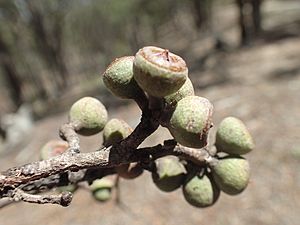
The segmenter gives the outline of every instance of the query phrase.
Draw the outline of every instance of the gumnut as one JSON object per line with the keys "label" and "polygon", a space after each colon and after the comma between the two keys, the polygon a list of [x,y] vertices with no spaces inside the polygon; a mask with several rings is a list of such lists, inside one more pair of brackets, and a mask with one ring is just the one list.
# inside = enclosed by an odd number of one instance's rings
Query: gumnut
{"label": "gumnut", "polygon": [[174,107],[179,101],[185,97],[189,96],[193,96],[194,94],[194,88],[192,83],[190,79],[188,77],[183,85],[179,90],[172,94],[165,97],[164,97],[166,104],[170,107]]}
{"label": "gumnut", "polygon": [[116,167],[116,171],[120,177],[124,178],[125,179],[133,179],[139,176],[143,173],[143,169],[141,165],[138,163],[132,163],[128,164],[124,164],[120,166]]}
{"label": "gumnut", "polygon": [[112,194],[110,189],[100,189],[98,190],[94,192],[93,193],[94,200],[95,198],[97,201],[104,202],[110,200],[112,198]]}
{"label": "gumnut", "polygon": [[180,162],[178,158],[174,156],[166,156],[155,160],[155,165],[156,169],[152,172],[152,177],[153,181],[157,187],[161,190],[165,192],[170,192],[175,190],[181,186],[183,184],[186,172],[184,165]]}
{"label": "gumnut", "polygon": [[148,46],[141,49],[136,53],[135,58],[133,64],[134,78],[140,87],[150,95],[156,97],[164,97],[178,91],[185,82],[187,78],[188,74],[188,69],[184,60],[180,57],[168,51],[168,50],[152,46]]}
{"label": "gumnut", "polygon": [[240,155],[245,154],[249,152],[254,149],[254,143],[252,138],[247,128],[242,121],[234,117],[228,117],[224,119],[223,119],[220,124],[217,130],[216,138],[216,142],[215,144],[219,152],[225,152],[231,154],[236,154]]}
{"label": "gumnut", "polygon": [[82,135],[92,135],[102,131],[107,121],[108,115],[107,116],[107,111],[105,107],[100,101],[95,98],[91,97],[83,97],[74,103],[71,108],[69,114],[69,121],[74,124],[77,132]]}
{"label": "gumnut", "polygon": [[170,132],[177,142],[182,145],[189,147],[195,148],[199,148],[203,147],[207,145],[207,140],[208,132],[212,125],[212,119],[213,105],[205,98],[197,96],[187,96],[178,102],[174,111],[171,116],[169,123],[167,126]]}
{"label": "gumnut", "polygon": [[68,148],[68,143],[64,141],[60,140],[52,140],[48,142],[41,148],[40,153],[40,159],[42,160],[46,160],[52,157],[57,156],[61,154],[67,150]]}
{"label": "gumnut", "polygon": [[92,192],[93,197],[98,201],[104,202],[105,201],[110,200],[112,195],[111,190],[114,185],[113,181],[109,177],[106,177],[99,179],[92,181],[94,182],[90,185],[90,189]]}
{"label": "gumnut", "polygon": [[218,162],[211,166],[213,178],[220,189],[224,192],[230,195],[235,195],[241,193],[247,186],[249,182],[250,174],[250,169],[249,164],[247,160],[241,157],[235,156],[228,156],[217,161]]}
{"label": "gumnut", "polygon": [[[103,132],[103,134],[104,146],[108,147],[124,139],[129,136],[132,132],[132,128],[124,121],[119,119],[111,119],[105,126]],[[128,164],[124,164],[116,167],[116,171],[120,177],[127,179],[133,179],[137,177],[143,173],[143,169],[140,165],[139,163],[132,163]]]}
{"label": "gumnut", "polygon": [[103,75],[103,81],[106,87],[116,96],[126,99],[132,99],[139,95],[139,94],[143,92],[136,82],[133,77],[133,64],[134,56],[126,56],[124,57],[118,58],[111,63],[107,68]]}
{"label": "gumnut", "polygon": [[129,136],[132,132],[132,128],[124,121],[119,119],[112,119],[108,121],[104,128],[103,133],[104,146],[108,147],[109,146],[122,140]]}
{"label": "gumnut", "polygon": [[184,196],[187,202],[192,205],[196,207],[202,208],[207,207],[212,205],[216,202],[219,197],[220,193],[220,189],[218,188],[214,182],[208,175],[204,174],[201,175],[196,173],[192,173],[188,175],[186,180],[182,188]]}

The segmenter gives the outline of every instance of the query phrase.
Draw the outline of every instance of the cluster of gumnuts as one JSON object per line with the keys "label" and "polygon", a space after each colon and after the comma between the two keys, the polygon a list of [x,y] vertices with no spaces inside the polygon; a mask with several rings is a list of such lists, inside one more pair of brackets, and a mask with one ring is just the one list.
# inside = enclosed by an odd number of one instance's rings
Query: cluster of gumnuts
{"label": "cluster of gumnuts", "polygon": [[[134,99],[142,93],[146,93],[148,97],[152,97],[163,100],[165,110],[167,115],[161,125],[167,128],[178,144],[191,148],[199,149],[207,146],[208,133],[212,125],[212,116],[213,106],[206,98],[195,96],[192,82],[188,77],[188,71],[185,61],[180,57],[164,49],[150,46],[141,49],[133,56],[127,56],[117,59],[110,64],[103,75],[104,84],[114,95],[124,99]],[[227,117],[221,121],[217,129],[214,151],[209,151],[214,160],[209,163],[199,164],[187,159],[175,156],[167,156],[156,159],[153,163],[153,167],[151,171],[154,184],[162,191],[170,192],[182,187],[183,195],[187,202],[196,207],[206,207],[215,203],[219,196],[221,191],[230,195],[240,194],[246,187],[249,181],[250,172],[247,160],[241,156],[251,151],[254,147],[253,139],[242,121],[234,117]],[[73,104],[69,113],[69,121],[76,125],[76,132],[82,135],[93,135],[103,130],[103,145],[108,147],[122,140],[130,135],[133,130],[125,121],[118,119],[112,119],[108,121],[107,111],[100,101],[91,97],[84,97]],[[93,182],[90,186],[91,191],[96,199],[102,201],[110,199],[114,182],[108,176]],[[122,164],[115,169],[118,176],[127,179],[134,179],[143,173],[143,167],[138,163]],[[41,158],[45,159],[61,153],[67,149],[68,145],[61,141],[53,141],[46,144],[41,151]],[[70,185],[62,190],[76,190],[76,185]]]}

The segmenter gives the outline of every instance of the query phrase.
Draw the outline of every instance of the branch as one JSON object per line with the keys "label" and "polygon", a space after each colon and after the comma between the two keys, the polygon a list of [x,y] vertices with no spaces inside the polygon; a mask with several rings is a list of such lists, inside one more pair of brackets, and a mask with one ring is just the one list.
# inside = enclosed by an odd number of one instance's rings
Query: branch
{"label": "branch", "polygon": [[[30,184],[31,182],[46,178],[50,179],[51,184],[51,176],[65,173],[69,171],[79,171],[84,169],[88,169],[84,175],[84,176],[77,180],[70,182],[66,176],[63,185],[67,185],[67,182],[73,183],[75,182],[90,181],[98,176],[91,175],[99,173],[99,170],[105,168],[112,168],[125,163],[138,162],[146,162],[150,160],[172,154],[173,155],[181,156],[201,164],[210,162],[213,159],[205,149],[194,149],[176,145],[166,142],[166,145],[159,145],[152,147],[136,149],[132,149],[128,152],[120,151],[126,154],[122,155],[119,155],[119,151],[113,151],[117,148],[120,148],[120,145],[104,148],[96,152],[72,154],[63,154],[47,160],[35,162],[18,167],[12,168],[4,172],[0,176],[0,196],[7,196],[9,191],[25,184]],[[54,184],[58,184],[64,176],[54,179]],[[109,169],[106,171],[112,173]],[[105,174],[103,171],[101,175]]]}
{"label": "branch", "polygon": [[68,192],[62,192],[61,194],[35,195],[29,194],[19,189],[15,189],[12,193],[11,195],[11,199],[14,201],[22,201],[32,203],[45,204],[49,203],[54,204],[58,204],[65,207],[69,205],[71,202],[73,197],[72,193]]}
{"label": "branch", "polygon": [[[61,126],[60,131],[60,136],[68,142],[69,149],[62,154],[46,160],[31,163],[21,166],[8,169],[0,174],[0,198],[8,197],[16,201],[21,201],[43,204],[49,203],[67,206],[72,200],[70,193],[63,193],[60,195],[37,195],[42,191],[51,189],[54,187],[64,186],[85,181],[91,184],[93,180],[101,178],[107,175],[116,173],[115,168],[122,164],[128,164],[134,162],[141,162],[146,168],[151,168],[151,163],[156,159],[168,155],[175,155],[194,162],[199,165],[207,164],[216,159],[210,155],[207,149],[195,149],[184,147],[179,145],[173,140],[165,141],[164,144],[146,148],[137,148],[141,143],[158,128],[162,113],[163,102],[150,96],[148,101],[143,104],[140,98],[140,107],[143,107],[142,117],[140,122],[132,133],[124,140],[109,147],[101,147],[97,152],[81,153],[80,151],[79,138],[76,132],[76,124],[68,123]],[[145,109],[145,104],[150,108]]]}
{"label": "branch", "polygon": [[209,150],[205,147],[200,149],[196,149],[187,147],[180,145],[177,144],[176,141],[172,140],[168,140],[164,142],[164,145],[158,145],[153,147],[149,147],[138,149],[138,151],[144,152],[149,154],[152,156],[152,160],[169,155],[173,155],[178,156],[191,161],[198,165],[209,164],[213,163],[217,160],[214,156],[210,154]]}
{"label": "branch", "polygon": [[80,152],[80,141],[78,136],[75,130],[76,130],[77,125],[73,123],[66,123],[61,126],[59,130],[59,135],[62,139],[67,141],[69,146],[68,152],[67,150],[66,153],[69,152],[74,154]]}

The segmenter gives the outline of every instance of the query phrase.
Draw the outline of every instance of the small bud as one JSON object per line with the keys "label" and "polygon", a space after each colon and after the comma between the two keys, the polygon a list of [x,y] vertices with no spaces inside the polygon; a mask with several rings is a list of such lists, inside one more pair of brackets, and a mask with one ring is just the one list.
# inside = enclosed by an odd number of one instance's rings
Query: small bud
{"label": "small bud", "polygon": [[230,195],[235,195],[241,193],[247,186],[249,182],[250,175],[250,171],[249,164],[246,159],[240,157],[234,156],[229,156],[219,160],[216,164],[211,166],[213,178],[215,181],[218,187],[224,192]]}
{"label": "small bud", "polygon": [[99,189],[106,188],[112,188],[114,185],[114,183],[110,177],[102,177],[104,178],[94,180],[92,184],[90,186],[91,191],[95,191]]}
{"label": "small bud", "polygon": [[[129,136],[132,132],[132,128],[124,121],[119,119],[111,119],[105,126],[103,132],[103,134],[104,146],[108,147],[124,139]],[[143,169],[139,164],[135,163],[130,163],[132,164],[124,164],[120,166],[116,167],[116,171],[120,177],[127,179],[133,179],[137,177],[142,174],[143,170]]]}
{"label": "small bud", "polygon": [[116,167],[116,171],[120,177],[124,178],[125,179],[133,179],[139,176],[143,173],[143,169],[139,163],[131,163],[129,164],[124,164],[120,166]]}
{"label": "small bud", "polygon": [[152,177],[153,181],[159,189],[166,192],[170,192],[175,190],[181,186],[183,184],[186,172],[186,170],[184,166],[180,162],[178,158],[174,156],[166,156],[155,160],[156,170],[152,173]]}
{"label": "small bud", "polygon": [[179,101],[170,119],[168,126],[168,128],[175,140],[182,145],[189,147],[195,148],[199,148],[203,147],[207,145],[207,138],[208,132],[212,124],[212,117],[213,107],[211,103],[205,98],[197,96],[187,96]]}
{"label": "small bud", "polygon": [[183,193],[185,198],[187,202],[196,207],[197,207],[201,208],[210,206],[214,204],[217,200],[220,194],[220,190],[208,176],[204,174],[200,176],[201,175],[194,174],[196,175],[191,174],[186,180],[184,185],[183,186]]}
{"label": "small bud", "polygon": [[163,97],[171,94],[177,91],[184,83],[187,78],[188,70],[185,61],[180,57],[172,53],[165,49],[158,48],[158,47],[149,46],[141,49],[136,53],[133,65],[134,78],[140,87],[150,95],[157,97]]}
{"label": "small bud", "polygon": [[108,121],[104,128],[103,133],[104,146],[108,147],[109,146],[122,140],[129,136],[132,132],[132,128],[124,121],[119,119],[110,119],[112,120]]}
{"label": "small bud", "polygon": [[100,189],[98,190],[94,192],[93,193],[94,200],[95,198],[97,201],[104,202],[110,200],[112,196],[111,190],[109,189]]}
{"label": "small bud", "polygon": [[113,181],[109,178],[107,177],[103,177],[105,178],[98,179],[93,181],[93,182],[90,186],[90,191],[91,189],[94,198],[99,201],[103,202],[108,200],[111,199],[111,190],[114,185]]}
{"label": "small bud", "polygon": [[119,58],[118,58],[110,64],[106,70],[103,75],[103,81],[107,88],[116,96],[126,99],[130,99],[134,98],[139,95],[142,91],[141,89],[137,84],[133,77],[133,64],[134,56],[127,56]]}
{"label": "small bud", "polygon": [[254,149],[254,143],[252,138],[247,128],[242,121],[234,117],[228,117],[224,119],[223,119],[219,126],[217,130],[216,138],[216,142],[215,144],[219,152],[225,152],[231,154],[236,154],[240,155],[245,154],[249,152]]}
{"label": "small bud", "polygon": [[41,148],[40,153],[40,159],[42,160],[46,160],[52,157],[57,156],[61,154],[67,150],[68,148],[68,143],[64,141],[60,140],[52,140],[48,142]]}
{"label": "small bud", "polygon": [[189,96],[193,96],[194,94],[194,90],[193,85],[190,79],[188,78],[187,78],[184,84],[179,90],[172,94],[165,97],[164,96],[165,101],[168,106],[172,107],[176,106],[176,105],[179,101],[185,97]]}
{"label": "small bud", "polygon": [[83,97],[73,104],[70,110],[69,115],[69,121],[75,124],[76,124],[76,130],[79,134],[84,135],[92,135],[102,131],[107,121],[107,117],[108,117],[106,108],[104,106],[100,101],[95,98],[91,97]]}

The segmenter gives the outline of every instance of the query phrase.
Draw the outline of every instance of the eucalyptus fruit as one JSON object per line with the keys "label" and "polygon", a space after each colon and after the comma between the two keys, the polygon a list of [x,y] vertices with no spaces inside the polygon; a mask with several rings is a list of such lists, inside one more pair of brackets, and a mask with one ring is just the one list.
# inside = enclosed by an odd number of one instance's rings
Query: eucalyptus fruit
{"label": "eucalyptus fruit", "polygon": [[240,155],[245,154],[251,151],[254,147],[254,143],[252,138],[247,128],[242,121],[234,117],[228,117],[224,119],[223,119],[220,124],[217,130],[216,138],[216,142],[215,144],[217,148],[217,150],[221,152],[225,152],[231,154],[236,154]]}
{"label": "eucalyptus fruit", "polygon": [[127,56],[119,58],[118,58],[111,63],[107,68],[103,75],[103,79],[104,83],[109,90],[116,96],[126,99],[132,99],[134,98],[143,92],[139,86],[137,84],[133,77],[133,64],[134,56]]}
{"label": "eucalyptus fruit", "polygon": [[214,204],[217,200],[220,194],[220,190],[210,178],[205,174],[199,175],[201,174],[192,174],[187,177],[187,178],[182,188],[184,196],[187,202],[193,206],[201,208],[210,206]]}
{"label": "eucalyptus fruit", "polygon": [[74,103],[71,108],[69,114],[69,121],[74,124],[75,127],[77,132],[82,135],[92,135],[102,131],[107,121],[108,115],[107,116],[107,111],[105,107],[100,101],[95,98],[91,97],[83,97]]}
{"label": "eucalyptus fruit", "polygon": [[211,166],[213,178],[215,181],[218,187],[224,192],[230,195],[235,195],[241,193],[247,186],[249,182],[250,174],[250,169],[249,164],[246,159],[236,156],[229,156],[219,160],[217,163]]}
{"label": "eucalyptus fruit", "polygon": [[189,96],[193,96],[194,94],[194,88],[192,83],[190,79],[188,77],[185,82],[181,88],[177,91],[176,92],[164,97],[164,99],[166,103],[169,107],[174,107],[179,101],[185,97]]}
{"label": "eucalyptus fruit", "polygon": [[41,148],[40,153],[40,158],[41,160],[45,160],[50,158],[61,154],[67,150],[68,148],[68,143],[64,141],[60,140],[52,140],[48,142]]}
{"label": "eucalyptus fruit", "polygon": [[132,132],[132,128],[124,121],[119,119],[112,119],[108,121],[104,128],[103,133],[104,146],[108,147],[109,146],[122,140],[129,136]]}
{"label": "eucalyptus fruit", "polygon": [[155,169],[152,173],[152,177],[153,181],[157,187],[161,190],[166,192],[170,192],[175,190],[181,186],[183,184],[186,172],[184,165],[180,162],[178,158],[174,156],[166,156],[155,160]]}
{"label": "eucalyptus fruit", "polygon": [[[105,126],[103,132],[103,138],[104,142],[103,145],[107,147],[112,145],[124,139],[129,136],[132,132],[132,128],[124,121],[119,119],[111,119]],[[120,177],[127,179],[133,179],[137,177],[143,173],[143,169],[140,165],[139,163],[132,163],[128,164],[124,164],[116,167],[116,171]]]}
{"label": "eucalyptus fruit", "polygon": [[108,200],[111,199],[112,194],[111,191],[114,185],[113,181],[109,178],[108,177],[104,177],[104,178],[94,180],[92,184],[90,185],[90,189],[92,192],[93,197],[97,200],[103,202]]}
{"label": "eucalyptus fruit", "polygon": [[213,107],[211,103],[205,98],[197,96],[187,96],[178,102],[174,111],[167,126],[172,135],[178,143],[185,146],[195,148],[199,148],[203,147],[207,145],[207,138],[208,132],[212,125],[212,117]]}
{"label": "eucalyptus fruit", "polygon": [[187,78],[188,74],[188,69],[184,60],[180,57],[172,53],[165,49],[160,48],[151,46],[148,46],[141,49],[136,53],[133,65],[134,78],[140,87],[150,95],[156,97],[164,97],[173,93],[180,89],[180,88],[185,82]]}

